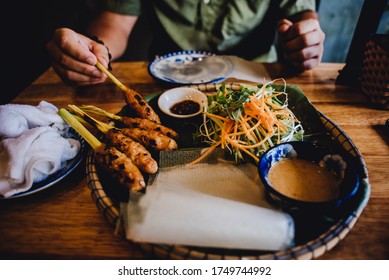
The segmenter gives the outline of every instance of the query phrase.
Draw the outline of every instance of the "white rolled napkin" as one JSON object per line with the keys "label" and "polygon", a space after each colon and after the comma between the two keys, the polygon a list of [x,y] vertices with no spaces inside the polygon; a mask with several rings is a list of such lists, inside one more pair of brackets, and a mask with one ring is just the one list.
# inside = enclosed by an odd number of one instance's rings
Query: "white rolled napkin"
{"label": "white rolled napkin", "polygon": [[47,126],[42,126],[29,129],[18,137],[5,139],[0,142],[0,194],[6,197],[31,189],[32,183],[41,181],[61,169],[66,161],[75,157],[79,151],[81,146],[79,141],[74,139],[67,139],[61,136],[57,129]]}
{"label": "white rolled napkin", "polygon": [[24,104],[10,104],[0,105],[0,139],[2,138],[17,137],[29,129],[40,126],[51,126],[56,127],[60,130],[62,130],[65,124],[62,118],[57,114],[58,108],[54,105],[46,101],[42,101],[36,106]]}
{"label": "white rolled napkin", "polygon": [[259,250],[280,250],[291,246],[294,241],[294,222],[290,215],[273,208],[266,201],[262,190],[259,185],[256,168],[253,164],[238,165],[227,163],[210,164],[206,163],[189,167],[184,166],[161,168],[155,180],[148,186],[144,195],[137,195],[131,194],[130,201],[126,204],[122,204],[127,238],[136,242],[145,242],[219,248]]}

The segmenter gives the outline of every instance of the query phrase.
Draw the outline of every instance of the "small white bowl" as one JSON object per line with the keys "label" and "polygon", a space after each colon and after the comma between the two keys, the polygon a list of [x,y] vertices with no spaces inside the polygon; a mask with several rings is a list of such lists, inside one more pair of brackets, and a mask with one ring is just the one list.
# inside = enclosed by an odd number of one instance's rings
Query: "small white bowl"
{"label": "small white bowl", "polygon": [[[193,88],[183,87],[179,87],[168,90],[161,94],[158,100],[158,105],[162,112],[170,116],[178,118],[188,118],[193,117],[203,112],[205,107],[206,107],[208,102],[207,97],[204,93],[198,90]],[[173,112],[172,108],[178,104],[185,101],[192,101],[198,104],[198,110],[186,114],[178,114]]]}

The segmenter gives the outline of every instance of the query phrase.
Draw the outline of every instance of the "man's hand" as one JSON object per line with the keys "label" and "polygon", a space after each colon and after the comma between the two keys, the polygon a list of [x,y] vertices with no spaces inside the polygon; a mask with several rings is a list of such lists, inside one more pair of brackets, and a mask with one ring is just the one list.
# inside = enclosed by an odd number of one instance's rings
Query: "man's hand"
{"label": "man's hand", "polygon": [[53,38],[47,45],[47,49],[52,60],[52,65],[57,74],[58,74],[65,83],[74,86],[80,86],[100,83],[105,81],[107,77],[99,70],[95,66],[97,59],[104,67],[108,67],[109,59],[108,49],[103,45],[96,42],[83,35],[77,33],[72,30],[65,28],[61,28],[56,30],[55,30]]}
{"label": "man's hand", "polygon": [[325,35],[321,28],[318,19],[309,18],[298,21],[294,23],[286,19],[279,20],[278,31],[279,41],[282,53],[287,60],[298,69],[304,70],[316,67],[321,61],[323,53],[323,46]]}

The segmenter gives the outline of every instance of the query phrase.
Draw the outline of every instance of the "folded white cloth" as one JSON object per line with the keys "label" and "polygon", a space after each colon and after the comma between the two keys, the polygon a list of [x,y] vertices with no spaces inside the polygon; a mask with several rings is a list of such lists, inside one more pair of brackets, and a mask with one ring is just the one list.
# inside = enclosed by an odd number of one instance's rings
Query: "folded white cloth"
{"label": "folded white cloth", "polygon": [[62,118],[57,114],[58,110],[57,107],[50,103],[45,101],[41,101],[38,106],[27,105],[23,104],[8,104],[0,106],[0,138],[18,137],[19,136],[28,129],[40,126],[46,126],[50,125],[56,127],[60,130],[62,130],[65,124]]}
{"label": "folded white cloth", "polygon": [[57,129],[47,126],[42,126],[29,129],[18,137],[3,139],[0,143],[0,194],[6,198],[20,192],[30,189],[34,182],[38,182],[44,179],[49,175],[61,169],[66,161],[75,157],[79,151],[81,146],[79,141],[74,139],[66,139],[60,135]]}

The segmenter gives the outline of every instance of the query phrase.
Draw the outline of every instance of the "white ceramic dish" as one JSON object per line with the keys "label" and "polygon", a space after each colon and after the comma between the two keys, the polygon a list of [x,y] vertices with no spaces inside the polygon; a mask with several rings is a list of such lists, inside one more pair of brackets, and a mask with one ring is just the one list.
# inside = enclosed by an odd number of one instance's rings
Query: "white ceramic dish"
{"label": "white ceramic dish", "polygon": [[164,55],[157,58],[152,62],[150,64],[148,68],[150,74],[154,77],[162,81],[180,84],[188,84],[213,83],[220,82],[227,78],[230,73],[232,72],[234,67],[232,62],[228,59],[222,56],[218,56],[208,52],[196,51],[185,51],[181,52],[177,52]]}
{"label": "white ceramic dish", "polygon": [[[188,118],[193,117],[199,114],[204,111],[204,109],[207,105],[207,96],[202,92],[196,89],[192,88],[179,87],[168,90],[161,94],[158,100],[158,105],[161,111],[167,115],[178,118]],[[199,105],[198,110],[190,114],[177,114],[173,113],[171,109],[174,105],[178,104],[184,101],[193,101]]]}

